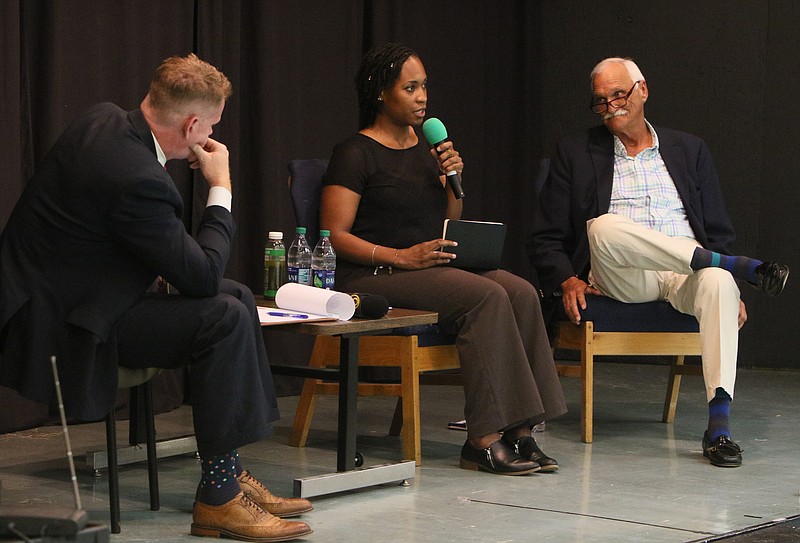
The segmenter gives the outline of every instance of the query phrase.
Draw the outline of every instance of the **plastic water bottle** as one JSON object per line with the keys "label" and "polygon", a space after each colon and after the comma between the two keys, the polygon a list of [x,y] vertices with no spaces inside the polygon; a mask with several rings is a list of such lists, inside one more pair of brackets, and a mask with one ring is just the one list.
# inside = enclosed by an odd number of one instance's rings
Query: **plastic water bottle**
{"label": "plastic water bottle", "polygon": [[312,252],[305,237],[306,231],[306,227],[297,227],[295,237],[289,248],[287,255],[288,275],[288,281],[305,285],[312,286],[313,284],[311,269]]}
{"label": "plastic water bottle", "polygon": [[311,265],[313,277],[313,286],[328,289],[333,289],[335,281],[336,255],[329,238],[330,234],[329,230],[320,230],[320,238],[312,254],[312,261]]}
{"label": "plastic water bottle", "polygon": [[283,236],[282,232],[271,231],[268,235],[268,240],[265,246],[264,257],[264,296],[269,299],[274,299],[277,291],[287,281],[286,272],[286,251],[282,240]]}

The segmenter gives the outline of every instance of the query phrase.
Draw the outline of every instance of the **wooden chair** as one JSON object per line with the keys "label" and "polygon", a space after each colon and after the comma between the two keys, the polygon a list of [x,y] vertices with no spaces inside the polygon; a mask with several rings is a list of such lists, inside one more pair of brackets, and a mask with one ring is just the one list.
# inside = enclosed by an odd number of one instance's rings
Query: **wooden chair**
{"label": "wooden chair", "polygon": [[[400,383],[358,383],[358,394],[364,396],[395,396],[399,398],[390,432],[391,436],[402,434],[403,458],[421,464],[420,411],[419,389],[420,376],[428,372],[460,369],[454,337],[444,334],[434,325],[407,329],[387,335],[361,337],[359,344],[359,366],[400,367]],[[319,229],[318,214],[322,177],[327,167],[327,161],[318,159],[294,160],[289,163],[289,180],[292,202],[298,225],[306,227],[310,245],[316,241]],[[292,428],[290,445],[305,447],[318,395],[323,394],[338,394],[338,384],[315,379],[306,379]],[[339,338],[319,335],[316,339],[310,362],[311,367],[336,366],[339,360]]]}
{"label": "wooden chair", "polygon": [[[702,367],[684,365],[686,356],[700,355],[699,327],[695,317],[677,312],[666,300],[636,304],[627,304],[604,296],[587,296],[587,308],[582,314],[582,320],[579,326],[573,325],[567,318],[560,300],[555,300],[555,331],[554,348],[580,351],[581,364],[556,364],[560,376],[578,377],[582,379],[581,420],[581,440],[587,444],[593,441],[594,356],[675,356],[671,365],[662,418],[663,422],[673,422],[675,414],[682,375],[702,375]],[[549,159],[541,159],[538,164],[537,173],[534,179],[534,193],[537,198],[546,180],[549,168]]]}
{"label": "wooden chair", "polygon": [[587,308],[582,314],[581,324],[576,326],[567,320],[562,307],[557,308],[558,318],[554,348],[580,351],[580,364],[557,364],[558,375],[582,378],[581,411],[581,440],[586,443],[593,442],[594,357],[606,355],[616,356],[666,355],[675,357],[671,364],[663,410],[662,422],[672,423],[674,419],[682,375],[702,375],[702,367],[683,364],[686,356],[701,355],[698,323],[694,317],[677,311],[664,301],[635,304],[627,304],[604,296],[587,296]]}

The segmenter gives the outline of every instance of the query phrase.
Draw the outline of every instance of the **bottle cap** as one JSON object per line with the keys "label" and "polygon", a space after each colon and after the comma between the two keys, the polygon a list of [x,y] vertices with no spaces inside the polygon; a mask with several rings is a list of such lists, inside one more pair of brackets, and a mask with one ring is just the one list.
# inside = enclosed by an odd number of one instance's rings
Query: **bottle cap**
{"label": "bottle cap", "polygon": [[268,239],[273,240],[282,240],[283,236],[283,232],[274,231],[270,231],[268,234]]}
{"label": "bottle cap", "polygon": [[306,228],[301,226],[298,226],[295,230],[296,233],[299,234],[305,234],[306,232]]}
{"label": "bottle cap", "polygon": [[329,237],[330,235],[330,231],[328,230],[320,230],[320,237]]}

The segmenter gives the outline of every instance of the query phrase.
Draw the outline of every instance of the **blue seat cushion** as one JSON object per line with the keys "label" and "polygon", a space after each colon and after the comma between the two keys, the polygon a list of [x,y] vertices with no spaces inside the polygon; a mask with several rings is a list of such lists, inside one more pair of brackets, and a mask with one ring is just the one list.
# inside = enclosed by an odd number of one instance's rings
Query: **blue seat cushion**
{"label": "blue seat cushion", "polygon": [[[608,297],[602,296],[587,295],[587,308],[581,312],[582,321],[593,321],[594,331],[601,332],[699,332],[698,322],[694,316],[681,313],[676,310],[666,301],[657,301],[641,303],[624,303]],[[556,320],[568,320],[562,306],[559,302],[556,306]]]}

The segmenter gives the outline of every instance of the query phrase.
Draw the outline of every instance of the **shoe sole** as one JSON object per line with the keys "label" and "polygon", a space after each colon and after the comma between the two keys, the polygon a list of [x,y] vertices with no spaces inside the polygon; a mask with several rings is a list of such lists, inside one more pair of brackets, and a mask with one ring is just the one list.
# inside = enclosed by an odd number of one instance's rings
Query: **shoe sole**
{"label": "shoe sole", "polygon": [[273,512],[268,509],[262,505],[261,507],[272,515],[279,518],[289,518],[297,516],[311,511],[315,508],[313,506],[306,509],[295,511],[290,512],[280,513]]}
{"label": "shoe sole", "polygon": [[461,469],[476,471],[483,471],[494,474],[515,476],[518,475],[525,475],[539,471],[541,468],[537,466],[537,467],[527,470],[515,471],[500,471],[492,470],[476,462],[466,460],[462,458],[459,465]]}
{"label": "shoe sole", "polygon": [[787,271],[781,282],[781,283],[780,287],[777,292],[776,292],[771,296],[776,296],[780,295],[783,291],[788,280],[789,274],[790,273],[788,269],[787,270]]}
{"label": "shoe sole", "polygon": [[257,543],[267,543],[284,541],[296,539],[308,535],[314,532],[310,529],[305,532],[270,538],[256,537],[250,537],[225,530],[219,528],[215,528],[197,525],[192,523],[190,531],[191,535],[203,537],[226,538]]}
{"label": "shoe sole", "polygon": [[716,462],[712,460],[709,454],[704,451],[703,456],[708,459],[711,464],[717,467],[730,468],[735,468],[741,466],[741,462],[731,462],[727,463],[721,462]]}
{"label": "shoe sole", "polygon": [[539,470],[539,472],[544,473],[550,473],[555,472],[559,469],[559,465],[552,465],[550,466],[541,466]]}

